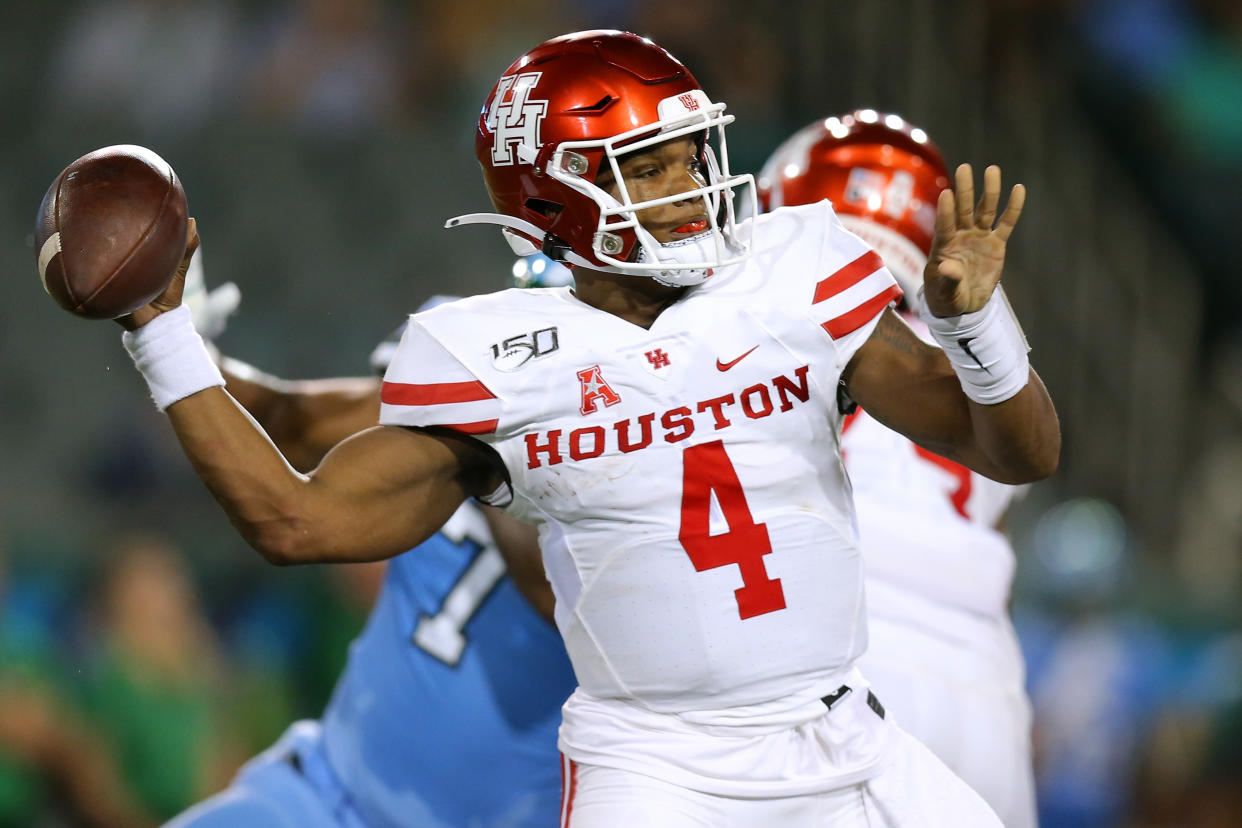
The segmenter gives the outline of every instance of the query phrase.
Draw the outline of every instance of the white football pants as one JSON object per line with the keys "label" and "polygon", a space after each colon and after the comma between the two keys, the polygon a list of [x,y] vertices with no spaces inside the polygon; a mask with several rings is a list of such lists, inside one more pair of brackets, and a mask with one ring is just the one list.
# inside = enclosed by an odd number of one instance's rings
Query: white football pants
{"label": "white football pants", "polygon": [[1008,620],[997,622],[989,641],[951,640],[915,626],[873,616],[869,620],[869,647],[857,664],[897,724],[922,743],[986,800],[1008,828],[1037,828],[1031,741],[1031,706],[1024,690],[1024,669],[1017,639]]}
{"label": "white football pants", "polygon": [[564,779],[560,828],[775,828],[896,828],[956,828],[995,827],[1003,825],[984,801],[919,742],[895,727],[888,757],[876,776],[865,782],[824,793],[775,798],[735,798],[692,791],[640,773],[577,763],[562,756]]}

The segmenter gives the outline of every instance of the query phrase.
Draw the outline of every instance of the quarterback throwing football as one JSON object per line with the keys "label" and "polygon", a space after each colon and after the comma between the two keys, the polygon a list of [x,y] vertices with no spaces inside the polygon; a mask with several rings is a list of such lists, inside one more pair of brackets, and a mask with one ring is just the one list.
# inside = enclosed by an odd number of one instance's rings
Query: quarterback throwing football
{"label": "quarterback throwing football", "polygon": [[538,525],[545,568],[556,596],[556,616],[579,686],[564,708],[560,739],[565,777],[561,822],[579,828],[611,826],[995,825],[999,822],[980,798],[891,720],[854,665],[865,644],[862,574],[849,487],[839,448],[845,396],[916,443],[1000,481],[1025,483],[1056,468],[1060,435],[1053,405],[1028,361],[1025,340],[996,286],[1025,192],[1015,186],[999,219],[1000,171],[989,167],[977,208],[969,166],[937,204],[936,232],[919,305],[940,348],[926,345],[889,308],[902,292],[875,252],[842,226],[826,203],[777,210],[748,222],[734,216],[735,195],[754,180],[730,173],[723,131],[730,120],[681,63],[647,39],[621,32],[591,31],[554,38],[520,57],[497,81],[477,122],[476,151],[497,213],[459,217],[450,224],[499,223],[519,254],[538,249],[575,267],[576,287],[506,291],[451,303],[413,316],[382,385],[381,425],[342,442],[309,476],[296,473],[222,389],[220,376],[179,305],[179,285],[124,320],[126,345],[198,472],[247,540],[272,562],[348,561],[398,555],[433,534],[467,497],[479,497]]}

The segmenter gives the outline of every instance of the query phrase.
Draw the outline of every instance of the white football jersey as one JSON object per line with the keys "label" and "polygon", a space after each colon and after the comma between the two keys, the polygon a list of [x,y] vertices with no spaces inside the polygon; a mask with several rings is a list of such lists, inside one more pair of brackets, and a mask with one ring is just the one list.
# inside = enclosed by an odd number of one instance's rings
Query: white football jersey
{"label": "white football jersey", "polygon": [[[1015,562],[1013,549],[996,526],[1022,488],[998,483],[918,447],[859,410],[844,422],[842,443],[845,462],[851,478],[865,563],[869,647],[858,664],[898,724],[926,745],[995,809],[1007,827],[1032,828],[1036,825],[1030,739],[1031,714],[1024,690],[1024,665],[1008,612]],[[910,321],[917,332],[926,331],[917,321]]]}
{"label": "white football jersey", "polygon": [[557,599],[556,616],[583,694],[591,700],[620,699],[659,713],[685,714],[704,724],[783,715],[806,704],[836,690],[866,643],[861,567],[848,480],[841,461],[836,393],[842,369],[901,291],[876,254],[843,228],[826,203],[776,211],[759,219],[761,248],[743,264],[722,269],[668,308],[648,330],[588,306],[566,288],[510,290],[451,303],[413,316],[383,384],[381,423],[412,426],[448,426],[479,437],[496,448],[512,479],[514,515],[538,523],[545,567]]}
{"label": "white football jersey", "polygon": [[[922,598],[950,608],[995,618],[1006,616],[1015,566],[1013,551],[999,527],[1008,507],[1024,488],[999,483],[922,448],[874,420],[861,409],[845,419],[841,447],[853,489],[869,580],[883,583],[918,594]],[[868,587],[869,615],[905,613],[902,601],[890,607]],[[917,320],[907,320],[916,333],[928,339],[925,326]]]}

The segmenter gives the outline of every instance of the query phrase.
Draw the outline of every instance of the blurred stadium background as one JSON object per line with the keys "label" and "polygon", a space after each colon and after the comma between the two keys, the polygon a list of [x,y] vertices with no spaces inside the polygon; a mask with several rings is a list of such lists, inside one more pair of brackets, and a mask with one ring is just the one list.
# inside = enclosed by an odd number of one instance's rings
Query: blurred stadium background
{"label": "blurred stadium background", "polygon": [[244,301],[219,343],[223,351],[290,378],[363,373],[370,348],[427,295],[500,289],[511,264],[498,233],[441,229],[443,218],[488,207],[472,152],[473,120],[491,83],[516,55],[553,34],[603,25],[646,33],[678,55],[738,118],[729,138],[736,167],[754,170],[785,135],[814,119],[864,106],[899,113],[929,131],[949,162],[996,163],[1031,189],[1027,213],[1012,245],[1007,284],[1063,421],[1062,471],[1031,490],[1009,526],[1021,561],[1014,609],[1029,661],[1044,826],[1224,826],[1242,821],[1242,270],[1236,250],[1242,223],[1242,5],[1233,0],[805,0],[717,2],[706,0],[459,0],[449,3],[366,0],[130,0],[52,3],[13,0],[0,4],[0,288],[5,314],[0,340],[0,827],[107,823],[43,766],[37,723],[70,727],[119,763],[127,793],[150,818],[163,818],[223,784],[239,761],[267,745],[291,718],[318,714],[377,583],[374,567],[271,570],[242,544],[183,459],[170,430],[150,405],[110,323],[73,320],[41,293],[31,250],[35,211],[48,183],[71,159],[107,143],[138,143],[154,148],[178,170],[199,223],[209,283],[238,282]]}

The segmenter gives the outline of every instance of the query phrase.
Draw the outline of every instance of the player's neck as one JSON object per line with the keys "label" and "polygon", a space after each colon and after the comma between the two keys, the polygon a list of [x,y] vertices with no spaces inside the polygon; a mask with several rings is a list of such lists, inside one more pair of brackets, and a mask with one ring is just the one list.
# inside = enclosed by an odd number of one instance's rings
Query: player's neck
{"label": "player's neck", "polygon": [[687,288],[668,286],[646,277],[607,273],[580,268],[574,268],[575,283],[574,294],[584,303],[644,328],[649,328],[664,310],[683,296]]}

